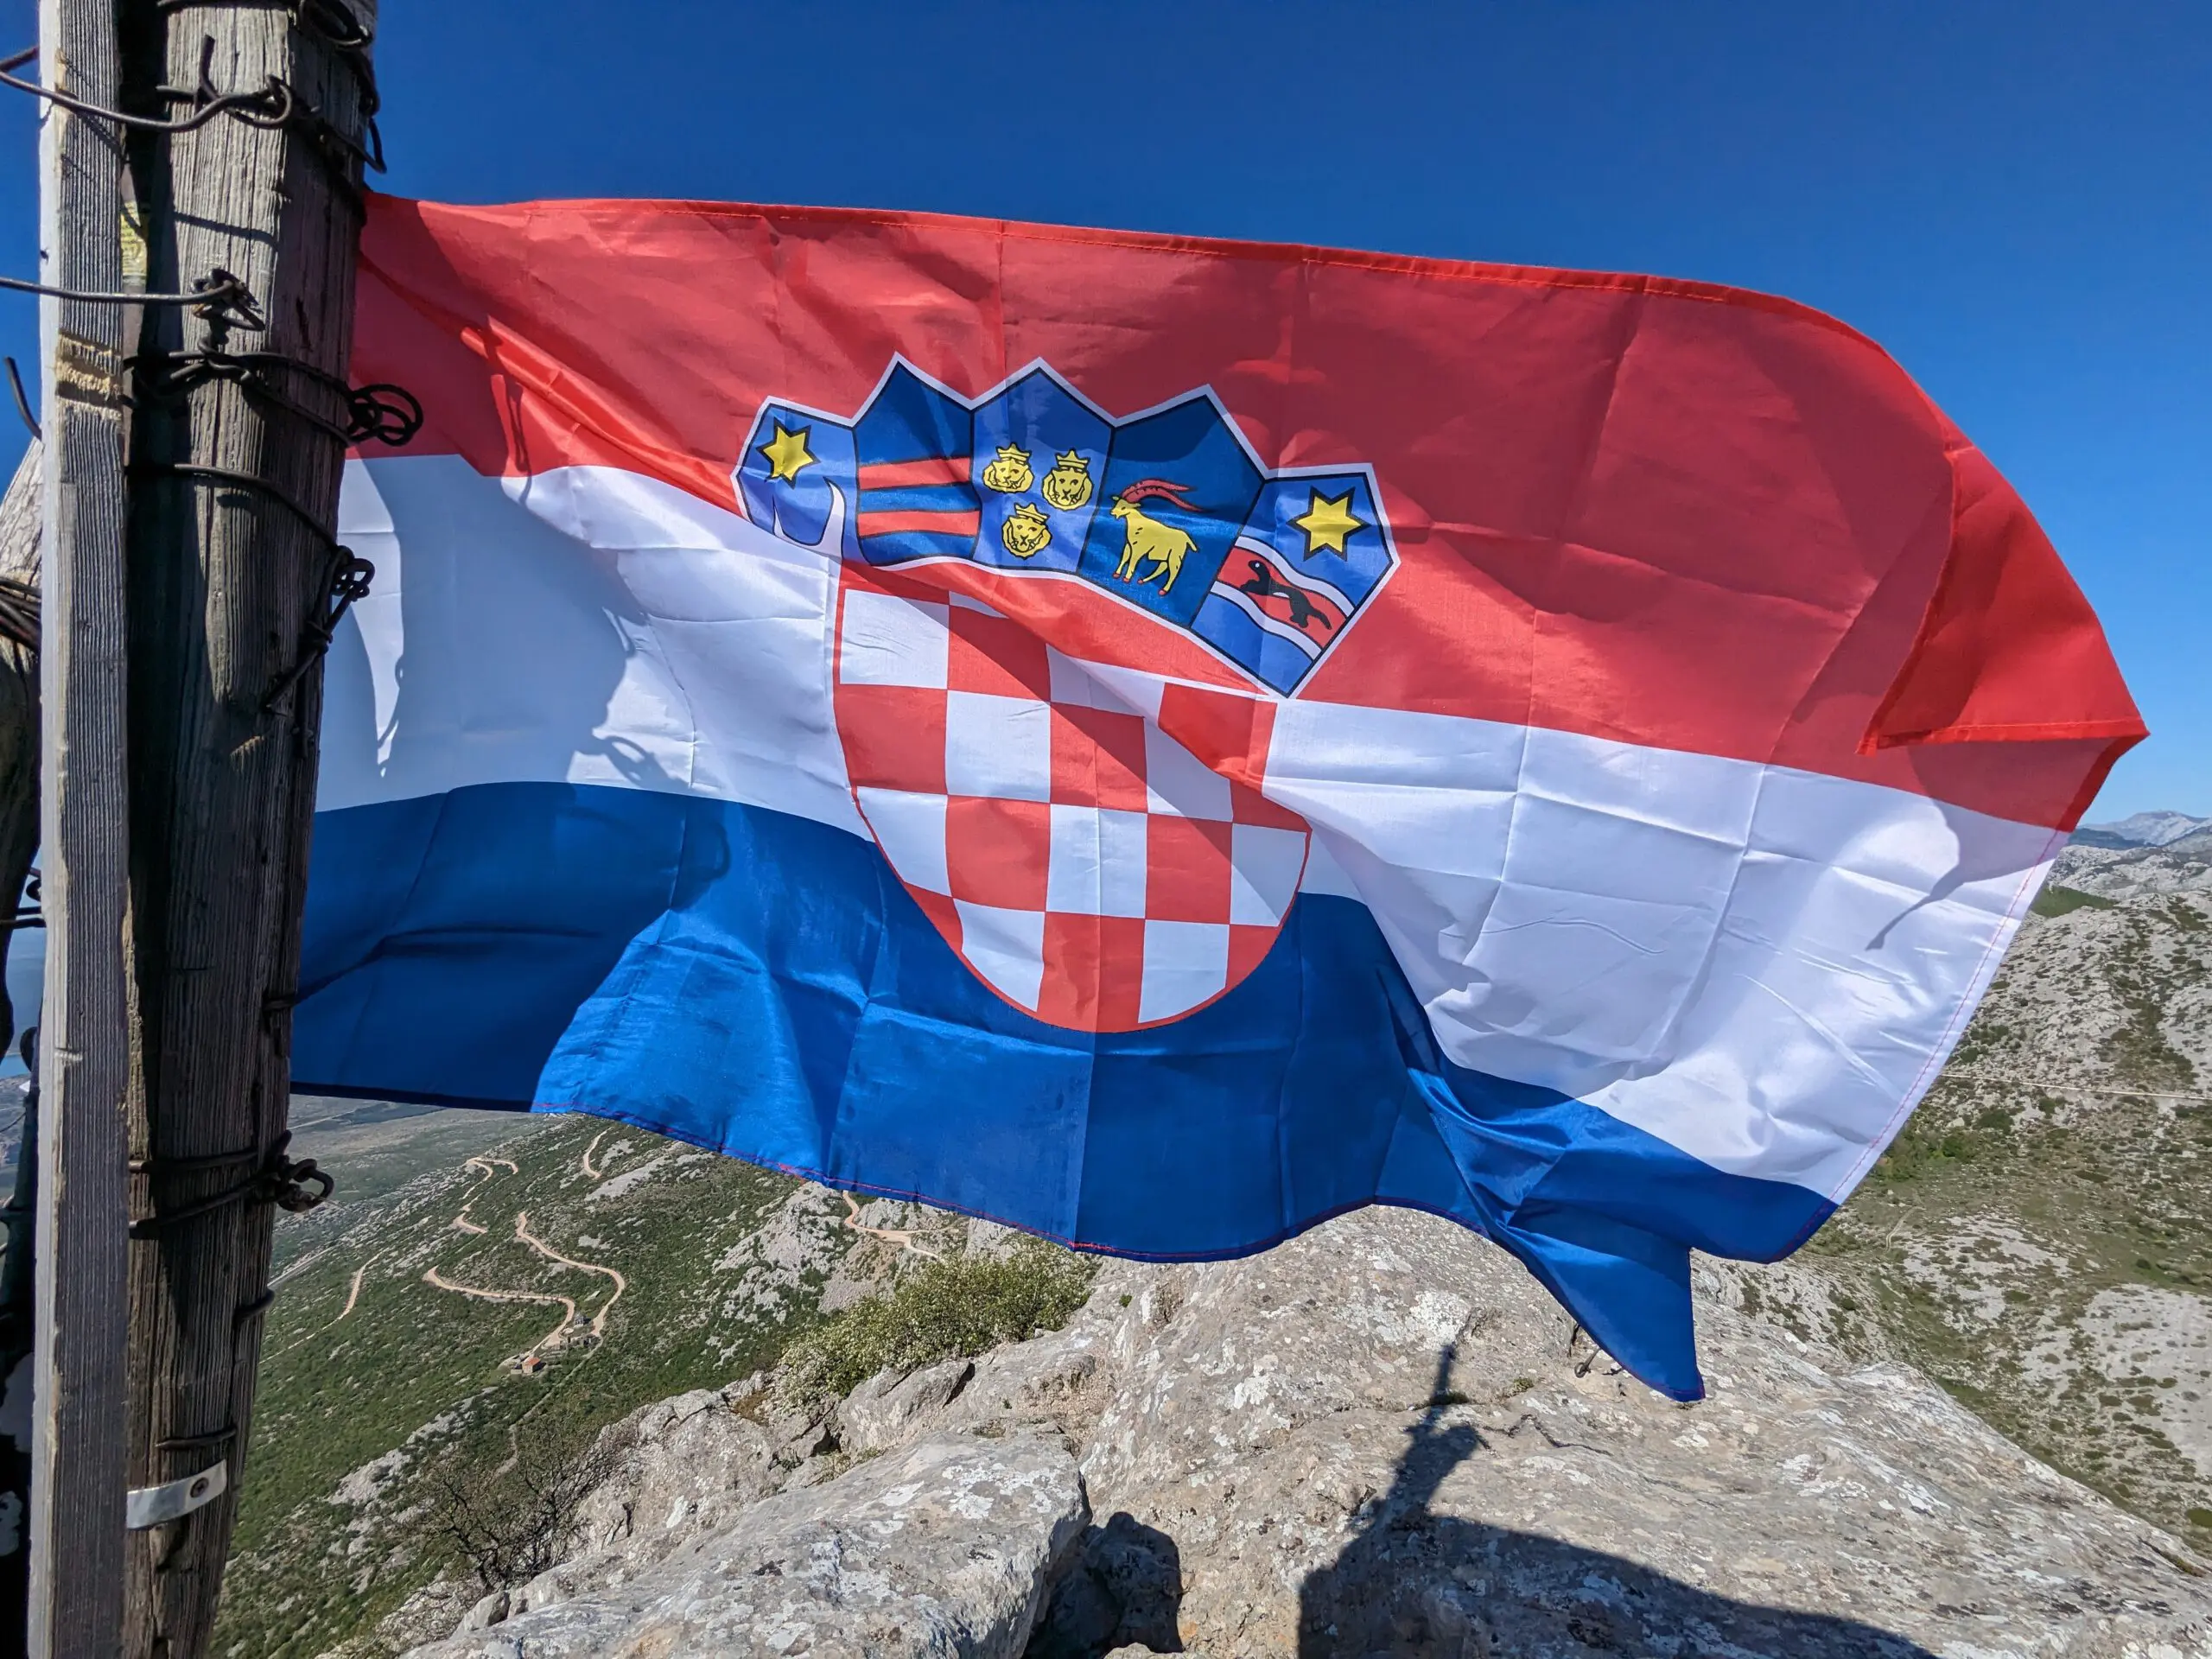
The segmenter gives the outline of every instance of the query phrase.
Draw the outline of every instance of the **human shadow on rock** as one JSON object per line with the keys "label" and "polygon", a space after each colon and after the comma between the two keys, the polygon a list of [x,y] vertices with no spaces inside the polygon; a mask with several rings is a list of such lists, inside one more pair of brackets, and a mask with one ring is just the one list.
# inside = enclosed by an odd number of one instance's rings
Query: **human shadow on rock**
{"label": "human shadow on rock", "polygon": [[1430,1407],[1407,1433],[1408,1443],[1388,1493],[1363,1506],[1357,1535],[1332,1564],[1310,1574],[1301,1587],[1299,1655],[1304,1659],[1573,1659],[1599,1653],[1630,1659],[1684,1659],[1706,1653],[1774,1656],[1774,1659],[1935,1659],[1916,1643],[1855,1620],[1761,1606],[1714,1594],[1621,1558],[1547,1537],[1434,1512],[1433,1501],[1449,1471],[1489,1446],[1476,1427],[1444,1421],[1453,1397],[1444,1392],[1456,1350],[1448,1344],[1440,1357]]}
{"label": "human shadow on rock", "polygon": [[1052,1592],[1047,1611],[1026,1649],[1025,1659],[1093,1659],[1133,1643],[1160,1652],[1181,1651],[1179,1617],[1182,1582],[1180,1554],[1173,1537],[1117,1511],[1102,1525],[1089,1528]]}

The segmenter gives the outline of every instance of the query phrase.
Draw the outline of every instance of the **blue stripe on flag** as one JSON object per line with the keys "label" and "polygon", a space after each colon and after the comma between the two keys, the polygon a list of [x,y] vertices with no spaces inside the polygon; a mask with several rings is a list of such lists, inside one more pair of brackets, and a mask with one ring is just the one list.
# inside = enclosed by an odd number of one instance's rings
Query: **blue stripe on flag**
{"label": "blue stripe on flag", "polygon": [[935,485],[861,489],[857,492],[858,509],[864,515],[873,512],[913,511],[977,513],[980,510],[976,493],[966,485]]}
{"label": "blue stripe on flag", "polygon": [[1684,1399],[1701,1392],[1691,1338],[1687,1247],[1766,1260],[1794,1248],[1832,1208],[1808,1189],[1722,1173],[1577,1100],[1463,1070],[1445,1059],[1367,911],[1348,899],[1303,895],[1262,966],[1225,996],[1180,1022],[1147,1031],[1091,1035],[1044,1025],[995,997],[963,967],[868,843],[837,829],[766,810],[666,793],[560,784],[504,784],[318,815],[295,1068],[302,1091],[590,1111],[845,1187],[913,1195],[1098,1249],[1177,1260],[1242,1255],[1370,1201],[1428,1208],[1482,1230],[1518,1255],[1616,1357],[1651,1384]]}
{"label": "blue stripe on flag", "polygon": [[925,557],[966,558],[972,557],[976,544],[974,532],[944,535],[907,531],[871,534],[863,520],[857,537],[864,557],[879,567]]}

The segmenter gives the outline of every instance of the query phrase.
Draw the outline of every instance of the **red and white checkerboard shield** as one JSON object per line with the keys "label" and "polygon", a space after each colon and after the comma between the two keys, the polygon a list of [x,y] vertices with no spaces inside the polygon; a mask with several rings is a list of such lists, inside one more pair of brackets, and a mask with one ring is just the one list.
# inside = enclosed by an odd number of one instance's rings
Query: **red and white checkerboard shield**
{"label": "red and white checkerboard shield", "polygon": [[857,806],[895,873],[969,968],[1005,1000],[1054,1025],[1091,1031],[1128,1030],[1179,1018],[1221,995],[1259,965],[1287,914],[1308,856],[1308,826],[1247,785],[1210,767],[1169,731],[1252,726],[1253,700],[1061,655],[1021,626],[976,601],[847,566],[841,588],[835,712]]}

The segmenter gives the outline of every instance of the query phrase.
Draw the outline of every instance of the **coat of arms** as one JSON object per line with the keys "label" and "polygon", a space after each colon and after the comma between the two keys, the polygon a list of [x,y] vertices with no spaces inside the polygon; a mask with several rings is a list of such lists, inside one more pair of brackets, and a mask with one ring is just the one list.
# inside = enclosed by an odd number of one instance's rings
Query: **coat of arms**
{"label": "coat of arms", "polygon": [[[1308,825],[1267,798],[1246,742],[1244,762],[1224,766],[1219,733],[1259,734],[1265,708],[1298,690],[1390,573],[1395,556],[1370,473],[1362,467],[1269,472],[1210,392],[1202,389],[1141,414],[1110,418],[1040,364],[970,403],[895,360],[874,395],[849,418],[774,401],[761,410],[735,474],[746,515],[777,536],[841,559],[834,681],[838,731],[858,811],[909,894],[971,969],[1008,1001],[1047,1023],[1079,1030],[1127,1030],[1190,1016],[1260,966],[1289,914],[1311,851]],[[1010,576],[1072,580],[1120,601],[1103,651],[1067,655],[992,606],[928,579],[928,564],[969,561]],[[1135,630],[1170,629],[1234,668],[1245,690],[1202,685],[1139,667]]]}
{"label": "coat of arms", "polygon": [[1193,638],[1273,695],[1294,696],[1390,573],[1396,558],[1370,469],[1363,466],[1268,470],[1208,388],[1197,389],[1158,408],[1115,418],[1097,409],[1042,363],[1033,365],[978,400],[966,400],[896,359],[858,413],[844,418],[775,401],[761,409],[735,474],[747,516],[790,539],[818,545],[836,512],[841,556],[887,569],[933,559],[973,560],[996,568],[1077,575]]}

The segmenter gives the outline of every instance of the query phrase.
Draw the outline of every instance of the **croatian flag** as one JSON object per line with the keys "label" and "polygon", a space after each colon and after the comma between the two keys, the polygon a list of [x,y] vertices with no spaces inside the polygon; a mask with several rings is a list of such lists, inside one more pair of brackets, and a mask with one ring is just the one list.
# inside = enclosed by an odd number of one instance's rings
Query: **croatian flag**
{"label": "croatian flag", "polygon": [[303,1090],[599,1114],[851,1190],[915,1197],[1103,1251],[1177,1260],[1241,1255],[1376,1201],[1450,1215],[1510,1249],[1639,1377],[1695,1398],[1688,1252],[1771,1260],[1801,1245],[1866,1172],[1940,1068],[2063,837],[2141,725],[2089,609],[2014,493],[1885,355],[1843,325],[1777,299],[1685,283],[892,213],[626,201],[458,208],[375,198],[363,243],[354,374],[411,388],[429,417],[411,446],[349,461],[340,534],[378,572],[330,652],[296,1084]]}

